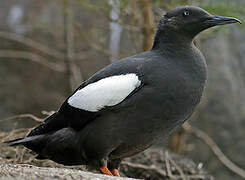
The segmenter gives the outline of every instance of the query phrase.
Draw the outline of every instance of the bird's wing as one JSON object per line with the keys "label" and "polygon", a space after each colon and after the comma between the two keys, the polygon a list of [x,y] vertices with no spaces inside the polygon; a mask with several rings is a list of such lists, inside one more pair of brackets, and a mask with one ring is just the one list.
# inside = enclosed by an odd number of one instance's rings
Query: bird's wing
{"label": "bird's wing", "polygon": [[67,103],[72,107],[91,112],[97,112],[106,107],[110,106],[114,106],[120,103],[121,102],[130,94],[141,85],[141,81],[137,75],[137,74],[133,73],[129,73],[127,74],[115,75],[101,79],[82,88],[77,90],[73,95],[68,98]]}
{"label": "bird's wing", "polygon": [[136,92],[144,85],[143,76],[138,67],[137,61],[133,61],[121,60],[121,61],[108,66],[95,74],[89,79],[85,82],[70,96],[67,99],[63,104],[59,111],[67,117],[69,117],[69,126],[79,130],[100,115],[101,113],[110,109],[110,107],[115,106],[119,104]]}
{"label": "bird's wing", "polygon": [[43,124],[33,130],[29,135],[37,135],[47,133],[58,130],[65,127],[71,127],[77,130],[81,130],[88,123],[100,116],[102,111],[107,111],[110,107],[115,106],[122,102],[140,89],[143,85],[143,76],[140,70],[140,60],[138,59],[129,57],[125,60],[121,60],[115,63],[110,65],[99,71],[86,81],[70,96],[66,100],[62,105],[58,112],[52,117],[47,118]]}

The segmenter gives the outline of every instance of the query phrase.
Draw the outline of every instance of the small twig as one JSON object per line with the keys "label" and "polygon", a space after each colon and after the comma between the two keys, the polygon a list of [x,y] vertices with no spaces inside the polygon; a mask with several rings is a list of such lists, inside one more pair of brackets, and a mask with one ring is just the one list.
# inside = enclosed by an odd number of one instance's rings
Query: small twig
{"label": "small twig", "polygon": [[222,163],[225,166],[230,170],[236,174],[243,178],[245,178],[245,170],[241,168],[232,162],[221,150],[211,137],[201,130],[197,128],[192,126],[188,123],[185,123],[183,126],[183,127],[187,132],[192,134],[199,138],[200,139],[208,145],[208,146]]}
{"label": "small twig", "polygon": [[143,169],[148,171],[150,170],[154,171],[164,177],[166,177],[167,173],[166,175],[166,172],[158,168],[153,165],[149,166],[140,164],[134,163],[124,161],[120,164],[125,165],[126,165],[130,167],[135,168]]}
{"label": "small twig", "polygon": [[14,134],[18,134],[23,131],[24,132],[26,132],[30,130],[30,128],[18,128],[20,129],[15,129],[11,131],[8,135],[2,138],[1,137],[0,143],[1,143],[9,139],[10,139],[10,136],[11,138]]}
{"label": "small twig", "polygon": [[201,179],[205,180],[207,178],[203,175],[187,175],[187,177],[186,175],[187,179],[195,179],[193,180],[197,179]]}
{"label": "small twig", "polygon": [[[207,178],[203,175],[196,174],[192,175],[185,175],[183,171],[170,157],[168,153],[169,152],[165,152],[165,161],[167,169],[166,171],[163,170],[159,168],[154,165],[146,165],[124,161],[121,164],[129,167],[138,169],[142,169],[146,171],[153,171],[160,175],[161,176],[166,178],[167,177],[174,180],[198,179],[203,179]],[[171,160],[171,163],[175,165],[176,169],[180,172],[180,175],[173,175],[172,172],[170,162]]]}
{"label": "small twig", "polygon": [[35,156],[30,156],[26,161],[25,159],[24,163],[28,164],[32,162],[34,159],[35,161]]}
{"label": "small twig", "polygon": [[167,172],[168,177],[170,177],[170,179],[177,179],[172,173],[170,164],[169,159],[169,155],[167,150],[165,153],[165,160]]}
{"label": "small twig", "polygon": [[19,163],[20,161],[22,163],[23,162],[23,158],[26,151],[27,150],[23,148],[23,149],[20,150],[18,154]]}
{"label": "small twig", "polygon": [[[15,119],[24,118],[29,118],[37,122],[41,123],[47,118],[39,118],[35,116],[32,114],[19,114],[21,115],[17,115],[4,119],[0,120],[0,124],[2,122],[11,120]],[[5,140],[10,138],[8,137],[12,137],[15,134],[17,134],[23,131],[24,132],[31,129],[32,128],[22,128],[16,129],[12,128],[14,129],[9,132],[7,136],[3,135],[0,135],[1,139],[0,143],[5,141]],[[53,113],[51,112],[53,111],[49,112],[49,114]],[[44,112],[47,113],[48,115],[48,112]]]}
{"label": "small twig", "polygon": [[1,50],[0,53],[0,57],[12,58],[19,59],[27,59],[40,64],[45,66],[51,69],[52,70],[59,72],[64,72],[65,70],[65,68],[63,64],[59,63],[55,63],[51,62],[39,55],[31,52],[26,51],[10,50]]}
{"label": "small twig", "polygon": [[41,113],[44,115],[50,116],[56,112],[57,111],[47,111],[43,110]]}
{"label": "small twig", "polygon": [[169,161],[172,163],[179,172],[180,176],[181,176],[182,180],[186,180],[186,177],[183,171],[175,162],[169,155],[168,157]]}
{"label": "small twig", "polygon": [[39,118],[35,116],[32,114],[19,114],[21,115],[17,115],[4,119],[0,120],[0,122],[7,121],[20,118],[30,118],[35,121],[40,122],[44,122],[42,121],[46,118]]}
{"label": "small twig", "polygon": [[64,59],[64,54],[54,49],[52,49],[49,47],[47,47],[29,38],[19,35],[15,33],[11,33],[2,31],[0,31],[0,38],[2,38],[18,42],[36,49],[50,56],[55,57],[59,59],[65,60]]}
{"label": "small twig", "polygon": [[[200,174],[194,175],[188,175],[184,174],[183,170],[175,163],[169,155],[167,151],[165,153],[165,160],[167,171],[167,176],[171,179],[177,180],[179,179],[183,180],[196,179],[204,179],[207,178],[203,175],[198,175]],[[180,176],[176,175],[173,175],[172,172],[170,162],[172,163],[179,172],[180,174]]]}

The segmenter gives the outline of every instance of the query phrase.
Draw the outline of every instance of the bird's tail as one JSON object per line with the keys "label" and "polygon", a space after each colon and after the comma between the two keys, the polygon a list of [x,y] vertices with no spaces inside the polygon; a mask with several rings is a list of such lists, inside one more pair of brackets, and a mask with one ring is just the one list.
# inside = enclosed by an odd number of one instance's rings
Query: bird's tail
{"label": "bird's tail", "polygon": [[29,143],[38,139],[39,139],[41,138],[39,137],[43,135],[37,135],[39,136],[33,136],[22,138],[15,139],[13,140],[3,142],[9,146],[24,145],[28,144]]}
{"label": "bird's tail", "polygon": [[36,152],[39,152],[41,143],[42,143],[43,137],[45,135],[38,135],[36,136],[29,136],[31,137],[20,138],[4,142],[4,144],[9,145],[7,146],[12,146],[23,145],[28,148]]}
{"label": "bird's tail", "polygon": [[5,144],[9,146],[13,146],[18,145],[22,143],[21,141],[25,140],[23,139],[25,138],[19,138],[17,139],[16,139],[8,141],[2,142]]}
{"label": "bird's tail", "polygon": [[[52,115],[46,118],[44,122],[32,130],[27,136],[27,137],[20,138],[4,142],[5,145],[14,146],[19,145],[23,145],[28,148],[32,150],[37,153],[39,153],[43,148],[46,144],[45,140],[50,136],[48,135],[55,131],[62,128],[63,125],[64,127],[63,119],[62,115],[61,115],[57,112]],[[61,123],[57,123],[60,121],[61,121]]]}

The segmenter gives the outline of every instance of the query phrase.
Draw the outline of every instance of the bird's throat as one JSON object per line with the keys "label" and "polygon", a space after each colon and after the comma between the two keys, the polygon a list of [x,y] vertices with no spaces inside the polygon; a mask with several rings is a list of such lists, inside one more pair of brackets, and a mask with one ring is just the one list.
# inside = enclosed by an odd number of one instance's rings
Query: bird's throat
{"label": "bird's throat", "polygon": [[187,47],[192,45],[193,39],[195,37],[191,37],[187,35],[172,31],[161,30],[157,30],[156,35],[155,33],[154,41],[153,45],[152,50],[160,49],[164,49],[167,47],[177,48],[182,47]]}

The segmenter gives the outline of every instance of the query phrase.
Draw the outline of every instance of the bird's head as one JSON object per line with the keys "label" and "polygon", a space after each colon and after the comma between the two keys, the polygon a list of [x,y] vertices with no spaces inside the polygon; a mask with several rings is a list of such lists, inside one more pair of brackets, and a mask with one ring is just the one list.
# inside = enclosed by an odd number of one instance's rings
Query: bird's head
{"label": "bird's head", "polygon": [[163,34],[161,33],[164,32],[163,35],[168,36],[171,38],[171,33],[174,36],[180,37],[187,38],[191,40],[199,33],[204,30],[214,26],[227,24],[241,22],[240,20],[231,17],[217,16],[212,15],[206,11],[198,7],[190,6],[183,6],[172,10],[166,13],[161,19],[158,25],[157,35]]}

